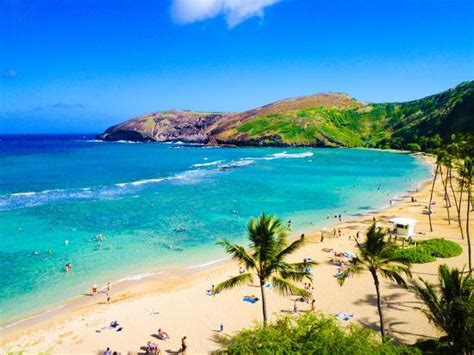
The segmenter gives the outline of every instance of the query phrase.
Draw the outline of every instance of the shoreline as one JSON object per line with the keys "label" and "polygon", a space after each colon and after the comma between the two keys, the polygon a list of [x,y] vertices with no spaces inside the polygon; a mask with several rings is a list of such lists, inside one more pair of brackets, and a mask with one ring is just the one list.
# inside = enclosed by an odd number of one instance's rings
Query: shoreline
{"label": "shoreline", "polygon": [[[127,275],[111,282],[113,302],[129,301],[138,299],[155,292],[170,292],[180,287],[184,287],[195,278],[204,278],[219,271],[229,270],[236,265],[229,257],[223,257],[198,264],[177,267],[173,266],[144,271],[140,273]],[[31,314],[26,317],[0,325],[0,346],[31,332],[40,329],[46,329],[54,323],[63,321],[81,312],[88,312],[103,304],[103,293],[106,287],[99,287],[99,295],[94,297],[85,297],[81,295],[76,296],[57,306]],[[341,226],[361,223],[371,217],[395,207],[415,191],[402,191],[393,200],[392,206],[386,205],[363,212],[360,216],[351,216],[343,221],[335,220],[324,221],[320,227],[313,226],[299,229],[308,235],[308,239],[320,234],[321,230],[327,230]],[[423,164],[427,164],[433,167],[433,157],[422,153],[414,153],[414,157],[421,160]],[[160,287],[152,286],[156,283],[167,283],[175,286],[163,291]],[[417,182],[420,191],[424,190],[431,179],[427,179]],[[290,239],[296,239],[297,235],[291,234]],[[394,151],[398,153],[408,154],[406,152]],[[186,282],[182,282],[185,279],[191,279]]]}

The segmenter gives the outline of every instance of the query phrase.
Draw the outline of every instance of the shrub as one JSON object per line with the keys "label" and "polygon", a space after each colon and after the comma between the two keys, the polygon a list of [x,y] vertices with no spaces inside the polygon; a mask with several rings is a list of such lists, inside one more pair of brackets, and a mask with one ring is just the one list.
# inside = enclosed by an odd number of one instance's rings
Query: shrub
{"label": "shrub", "polygon": [[243,354],[362,354],[421,354],[420,350],[407,346],[397,346],[390,342],[382,343],[379,335],[372,330],[355,325],[344,327],[340,326],[335,318],[321,314],[306,313],[295,318],[288,316],[281,318],[274,323],[267,326],[258,325],[253,328],[242,330],[232,336],[224,336],[219,340],[224,347],[216,353]]}
{"label": "shrub", "polygon": [[457,243],[450,241],[442,239],[431,239],[426,241],[421,242],[424,248],[430,250],[433,256],[443,258],[447,258],[457,256],[462,253],[462,249]]}
{"label": "shrub", "polygon": [[422,151],[421,150],[421,148],[419,144],[415,143],[409,143],[405,146],[406,150],[408,150],[414,152]]}
{"label": "shrub", "polygon": [[431,262],[436,260],[437,259],[433,256],[423,248],[424,247],[419,245],[416,247],[411,247],[404,249],[400,249],[396,251],[396,255],[408,258],[411,263],[415,263],[418,264]]}
{"label": "shrub", "polygon": [[425,263],[434,261],[437,257],[441,258],[445,258],[457,256],[462,253],[462,249],[457,243],[450,241],[442,239],[432,239],[418,242],[416,247],[411,247],[404,249],[400,249],[396,252],[397,256],[407,257],[411,263]]}

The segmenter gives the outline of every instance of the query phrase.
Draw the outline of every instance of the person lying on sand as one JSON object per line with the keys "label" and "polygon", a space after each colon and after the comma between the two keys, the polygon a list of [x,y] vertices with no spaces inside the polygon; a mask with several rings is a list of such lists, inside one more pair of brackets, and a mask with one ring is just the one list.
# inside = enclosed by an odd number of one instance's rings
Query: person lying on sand
{"label": "person lying on sand", "polygon": [[160,328],[157,333],[157,338],[161,340],[165,340],[170,339],[170,337],[167,332],[164,331]]}
{"label": "person lying on sand", "polygon": [[158,354],[160,353],[160,349],[159,349],[158,345],[152,342],[148,341],[147,344],[146,349],[147,347],[147,353],[154,354]]}

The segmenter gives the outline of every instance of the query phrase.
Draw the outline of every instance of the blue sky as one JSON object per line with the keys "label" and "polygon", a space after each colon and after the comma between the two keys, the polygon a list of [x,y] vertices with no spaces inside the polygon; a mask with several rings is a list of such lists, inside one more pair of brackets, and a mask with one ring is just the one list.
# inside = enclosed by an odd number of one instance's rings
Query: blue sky
{"label": "blue sky", "polygon": [[38,132],[100,132],[108,126],[144,113],[172,108],[220,111],[238,111],[253,108],[282,98],[328,91],[346,92],[357,99],[370,102],[399,101],[414,99],[444,90],[466,80],[474,80],[474,1],[468,0],[170,0],[0,0],[0,133]]}

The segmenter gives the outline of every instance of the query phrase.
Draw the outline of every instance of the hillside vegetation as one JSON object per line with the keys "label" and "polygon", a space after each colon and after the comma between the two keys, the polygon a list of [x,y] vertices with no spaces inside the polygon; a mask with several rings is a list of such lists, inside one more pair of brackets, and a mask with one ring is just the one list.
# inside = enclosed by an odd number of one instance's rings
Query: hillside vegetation
{"label": "hillside vegetation", "polygon": [[106,140],[126,139],[144,141],[173,141],[178,140],[208,144],[248,146],[302,146],[390,148],[426,151],[437,148],[454,133],[474,133],[474,81],[462,83],[454,88],[422,99],[401,103],[364,103],[339,93],[320,94],[283,100],[255,109],[239,113],[207,113],[188,111],[165,111],[142,116],[110,128],[98,138]]}

